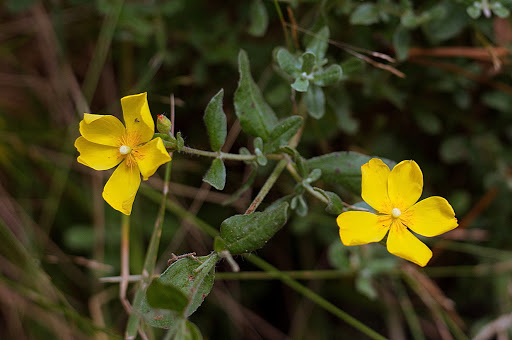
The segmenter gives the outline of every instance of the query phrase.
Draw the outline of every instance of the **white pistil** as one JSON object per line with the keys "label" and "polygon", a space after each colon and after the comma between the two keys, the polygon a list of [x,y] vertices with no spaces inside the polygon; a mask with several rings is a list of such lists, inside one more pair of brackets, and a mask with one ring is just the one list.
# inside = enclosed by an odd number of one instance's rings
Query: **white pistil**
{"label": "white pistil", "polygon": [[125,145],[123,145],[119,148],[119,152],[123,155],[129,154],[132,150],[129,146]]}
{"label": "white pistil", "polygon": [[393,208],[391,213],[394,218],[398,218],[401,214],[401,213],[400,209],[396,208]]}

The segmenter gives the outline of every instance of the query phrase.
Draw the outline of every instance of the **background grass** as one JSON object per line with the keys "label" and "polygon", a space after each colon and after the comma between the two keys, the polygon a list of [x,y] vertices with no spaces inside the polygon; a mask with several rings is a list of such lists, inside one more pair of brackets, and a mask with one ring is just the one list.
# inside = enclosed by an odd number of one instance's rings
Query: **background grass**
{"label": "background grass", "polygon": [[[344,81],[326,89],[328,109],[322,120],[308,119],[298,150],[307,158],[335,151],[353,150],[394,160],[415,159],[421,167],[425,178],[425,196],[440,195],[451,201],[460,223],[458,230],[427,241],[435,256],[424,271],[396,259],[378,245],[344,249],[340,244],[334,217],[326,214],[322,203],[308,196],[309,214],[305,217],[293,215],[287,225],[257,254],[281,270],[312,270],[309,276],[295,272],[302,283],[384,336],[396,339],[450,339],[507,337],[512,320],[511,280],[512,96],[509,49],[512,38],[511,20],[497,17],[470,19],[464,1],[420,1],[412,3],[387,1],[283,1],[278,3],[286,21],[308,30],[326,23],[331,30],[328,61],[341,64],[345,73]],[[188,145],[207,150],[208,142],[201,119],[209,99],[223,87],[232,153],[253,143],[239,128],[231,101],[238,82],[237,55],[241,47],[249,53],[253,76],[280,118],[293,112],[289,83],[272,63],[272,50],[285,45],[293,51],[307,34],[287,27],[288,43],[273,1],[263,1],[270,22],[265,34],[259,38],[247,33],[255,15],[250,1],[51,1],[5,1],[0,14],[0,338],[5,339],[101,339],[122,337],[128,318],[118,299],[118,284],[100,283],[98,277],[119,275],[120,215],[103,202],[100,194],[109,172],[95,172],[77,163],[73,144],[83,112],[121,115],[119,100],[124,95],[147,91],[153,115],[169,111],[169,94],[176,96],[176,131],[181,131]],[[364,339],[364,335],[268,275],[258,278],[219,274],[212,293],[192,318],[207,339]],[[271,166],[260,169],[253,189],[227,207],[219,205],[240,187],[249,172],[246,165],[228,161],[228,179],[224,192],[209,191],[201,180],[210,160],[174,153],[170,200],[216,228],[225,218],[245,210],[271,171]],[[174,213],[166,214],[156,273],[162,272],[170,255],[192,252],[205,256],[212,248],[212,240]],[[131,231],[130,272],[139,275],[159,205],[140,191],[134,205]],[[353,59],[357,47],[401,57],[392,66],[405,75],[402,79],[387,70]],[[294,191],[295,181],[284,173],[265,201],[265,205]],[[367,14],[362,25],[355,14],[368,3],[376,5],[377,14]],[[359,200],[340,188],[319,184],[353,204]],[[418,21],[414,27],[403,24],[409,9]],[[159,190],[162,182],[158,174],[145,184]],[[242,258],[238,259],[243,271],[258,270]],[[229,267],[221,262],[219,272],[230,272]],[[148,333],[158,339],[163,333],[157,330]],[[389,64],[370,55],[371,61]],[[419,19],[429,13],[430,20]]]}

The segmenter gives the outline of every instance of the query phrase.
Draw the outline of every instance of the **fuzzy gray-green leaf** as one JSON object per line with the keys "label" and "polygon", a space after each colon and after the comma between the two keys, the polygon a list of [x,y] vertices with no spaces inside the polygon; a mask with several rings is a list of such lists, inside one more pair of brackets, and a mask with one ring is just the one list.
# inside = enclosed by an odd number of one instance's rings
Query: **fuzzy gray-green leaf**
{"label": "fuzzy gray-green leaf", "polygon": [[343,203],[341,199],[336,193],[328,191],[315,187],[313,189],[318,192],[322,194],[328,201],[327,205],[325,209],[328,213],[335,215],[340,215],[343,211]]}
{"label": "fuzzy gray-green leaf", "polygon": [[275,54],[275,58],[280,68],[285,72],[290,75],[294,76],[298,76],[300,72],[300,63],[297,57],[290,53],[287,49],[283,48],[279,48]]}
{"label": "fuzzy gray-green leaf", "polygon": [[325,56],[328,47],[329,33],[329,28],[326,26],[324,26],[311,37],[306,47],[306,51],[312,53],[316,56],[317,64],[321,64]]}
{"label": "fuzzy gray-green leaf", "polygon": [[286,145],[290,139],[294,136],[301,126],[303,121],[302,117],[298,116],[293,116],[285,119],[280,122],[275,126],[270,135],[268,143],[264,147],[264,153],[271,153],[278,149],[282,146]]}
{"label": "fuzzy gray-green leaf", "polygon": [[250,252],[261,248],[286,222],[288,218],[288,209],[289,203],[283,202],[277,207],[271,210],[266,210],[262,212],[256,212],[246,215],[235,215],[222,222],[220,230],[220,235],[225,242],[227,249],[234,255]]}
{"label": "fuzzy gray-green leaf", "polygon": [[223,190],[225,186],[226,178],[226,169],[224,164],[222,160],[217,158],[212,161],[212,164],[208,171],[204,176],[203,181],[211,185],[218,190]]}
{"label": "fuzzy gray-green leaf", "polygon": [[240,78],[238,86],[234,96],[234,103],[236,114],[244,131],[250,135],[257,137],[261,137],[264,141],[268,140],[270,133],[277,122],[277,118],[274,112],[264,99],[260,90],[254,81],[251,74],[248,56],[244,50],[241,50],[238,57]]}
{"label": "fuzzy gray-green leaf", "polygon": [[213,151],[219,151],[223,145],[225,141],[227,133],[226,117],[222,107],[223,103],[223,96],[224,92],[222,88],[210,101],[206,108],[204,117],[204,121],[206,126],[209,138],[211,147]]}
{"label": "fuzzy gray-green leaf", "polygon": [[301,77],[297,77],[295,81],[291,86],[293,88],[297,91],[300,92],[305,92],[308,90],[309,86],[309,80]]}
{"label": "fuzzy gray-green leaf", "polygon": [[318,86],[311,84],[309,88],[304,97],[304,101],[307,109],[310,116],[316,119],[322,118],[325,112],[325,97],[322,89]]}
{"label": "fuzzy gray-green leaf", "polygon": [[248,31],[248,33],[254,36],[259,37],[263,36],[267,30],[268,24],[268,14],[265,6],[262,0],[253,0],[250,9],[250,25]]}
{"label": "fuzzy gray-green leaf", "polygon": [[350,20],[351,25],[370,25],[379,22],[379,10],[375,4],[369,3],[363,3],[358,6],[351,15]]}
{"label": "fuzzy gray-green leaf", "polygon": [[316,63],[317,58],[316,57],[312,52],[306,52],[301,55],[302,63],[301,71],[306,73],[307,74],[311,73]]}
{"label": "fuzzy gray-green leaf", "polygon": [[316,85],[321,86],[326,86],[331,85],[341,80],[343,74],[342,69],[339,65],[334,64],[321,71],[317,72],[313,74],[313,81]]}

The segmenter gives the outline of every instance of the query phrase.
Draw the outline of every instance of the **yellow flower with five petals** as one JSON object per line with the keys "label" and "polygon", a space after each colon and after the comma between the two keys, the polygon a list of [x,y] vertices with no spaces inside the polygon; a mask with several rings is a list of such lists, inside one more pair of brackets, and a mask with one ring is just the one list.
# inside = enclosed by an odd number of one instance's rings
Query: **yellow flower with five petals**
{"label": "yellow flower with five petals", "polygon": [[74,145],[79,152],[78,162],[97,170],[106,170],[114,167],[119,164],[106,184],[102,195],[106,202],[115,209],[127,215],[131,215],[132,205],[141,182],[140,175],[146,180],[155,173],[159,166],[172,160],[160,137],[152,139],[154,134],[154,122],[151,116],[147,99],[147,93],[142,93],[121,98],[121,103],[125,125],[117,118],[111,115],[102,115],[85,113],[84,118],[80,123],[80,130],[81,136],[77,138]]}
{"label": "yellow flower with five petals", "polygon": [[438,196],[429,197],[417,203],[423,191],[423,175],[417,163],[411,160],[402,161],[391,170],[382,160],[374,158],[367,163],[361,166],[362,176],[362,199],[376,210],[376,214],[363,211],[350,211],[340,214],[337,219],[341,241],[345,245],[359,245],[381,241],[388,232],[387,249],[391,253],[424,267],[432,257],[432,251],[409,231],[409,229],[420,235],[429,237],[436,236],[453,229],[459,226],[453,209],[446,199]]}

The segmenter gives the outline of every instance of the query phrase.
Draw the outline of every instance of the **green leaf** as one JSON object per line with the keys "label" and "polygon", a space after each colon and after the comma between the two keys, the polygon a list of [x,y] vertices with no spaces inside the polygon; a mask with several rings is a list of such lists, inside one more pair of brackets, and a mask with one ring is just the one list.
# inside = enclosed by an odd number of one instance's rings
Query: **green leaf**
{"label": "green leaf", "polygon": [[428,11],[430,17],[434,17],[422,26],[424,32],[431,41],[436,44],[456,36],[470,23],[471,19],[466,14],[464,7],[461,6],[450,1],[444,1],[439,3],[434,7]]}
{"label": "green leaf", "polygon": [[188,297],[180,289],[175,286],[171,284],[164,284],[160,278],[157,278],[152,281],[147,290],[146,295],[148,304],[153,308],[166,309],[172,310],[182,314],[189,302]]}
{"label": "green leaf", "polygon": [[323,60],[328,47],[329,33],[329,29],[326,25],[319,30],[319,31],[315,32],[313,36],[307,39],[310,39],[306,44],[306,52],[312,52],[316,57],[317,65],[320,66],[323,64]]}
{"label": "green leaf", "polygon": [[468,7],[467,8],[466,10],[469,16],[474,19],[478,19],[480,17],[481,13],[481,9],[473,5]]}
{"label": "green leaf", "polygon": [[367,297],[372,300],[375,300],[378,296],[376,291],[372,283],[372,278],[367,276],[361,275],[359,275],[356,279],[355,284],[356,290]]}
{"label": "green leaf", "polygon": [[354,272],[351,266],[348,248],[342,244],[342,243],[339,239],[332,242],[328,249],[327,256],[328,261],[330,265],[336,269],[346,273]]}
{"label": "green leaf", "polygon": [[285,48],[279,48],[275,54],[277,63],[282,70],[288,74],[295,77],[299,75],[301,68],[300,64],[299,59],[292,54]]}
{"label": "green leaf", "polygon": [[267,30],[268,24],[268,14],[265,6],[262,0],[253,0],[250,9],[250,25],[248,31],[248,33],[254,36],[259,37],[263,36]]}
{"label": "green leaf", "polygon": [[313,81],[316,85],[321,86],[326,86],[331,85],[341,80],[343,74],[342,69],[338,64],[334,64],[321,71],[313,74]]}
{"label": "green leaf", "polygon": [[303,196],[304,195],[297,195],[292,198],[290,208],[296,212],[298,216],[304,217],[307,215],[308,211],[308,206]]}
{"label": "green leaf", "polygon": [[308,90],[309,86],[309,80],[301,77],[297,77],[295,81],[291,86],[293,88],[297,91],[300,92],[305,92]]}
{"label": "green leaf", "polygon": [[504,7],[502,3],[498,1],[496,1],[492,3],[490,7],[494,14],[501,18],[505,18],[509,16],[510,15],[510,11],[505,7]]}
{"label": "green leaf", "polygon": [[274,152],[274,151],[287,144],[290,139],[294,136],[301,126],[303,121],[302,117],[298,116],[293,116],[285,119],[280,122],[275,126],[270,135],[269,140],[264,146],[263,150],[265,154]]}
{"label": "green leaf", "polygon": [[311,85],[305,95],[304,98],[305,105],[309,113],[313,118],[318,119],[322,118],[325,112],[325,98],[323,90],[319,86]]}
{"label": "green leaf", "polygon": [[358,6],[352,13],[350,19],[350,23],[354,25],[370,25],[379,22],[379,10],[375,4],[365,3]]}
{"label": "green leaf", "polygon": [[223,96],[224,92],[222,88],[210,101],[207,106],[205,112],[204,116],[204,120],[207,130],[209,137],[211,147],[213,151],[219,151],[223,145],[225,141],[227,133],[227,128],[226,117],[222,107],[223,101]]}
{"label": "green leaf", "polygon": [[240,122],[242,129],[248,134],[256,137],[259,136],[266,142],[274,126],[277,122],[277,117],[272,109],[264,100],[261,92],[251,76],[249,61],[247,54],[244,50],[240,50],[239,57],[238,56],[240,78],[238,86],[234,96],[234,103],[236,114]]}
{"label": "green leaf", "polygon": [[328,191],[315,187],[313,189],[318,192],[322,194],[328,201],[327,205],[325,209],[328,213],[335,215],[340,215],[343,211],[343,203],[341,199],[336,193]]}
{"label": "green leaf", "polygon": [[203,340],[202,334],[197,326],[191,322],[185,319],[183,319],[182,321],[181,319],[179,326],[177,327],[177,331],[173,339],[174,340]]}
{"label": "green leaf", "polygon": [[211,185],[218,190],[223,190],[225,186],[226,178],[226,169],[222,159],[217,158],[212,161],[212,164],[208,171],[203,178],[203,181]]}
{"label": "green leaf", "polygon": [[307,74],[311,73],[314,67],[316,62],[316,55],[310,52],[306,52],[301,55],[302,64],[301,71],[306,73]]}
{"label": "green leaf", "polygon": [[224,240],[219,236],[216,236],[214,239],[214,251],[218,253],[227,250],[227,247]]}
{"label": "green leaf", "polygon": [[168,309],[164,309],[154,308],[149,305],[147,293],[143,298],[139,312],[147,323],[153,327],[164,328],[172,328],[177,326],[179,322],[193,314],[202,303],[211,290],[214,282],[215,265],[218,259],[218,255],[215,252],[207,256],[193,258],[191,257],[186,257],[178,260],[168,267],[165,272],[160,275],[159,279],[160,283],[168,286],[172,286],[180,290],[188,298],[188,303],[181,313]]}
{"label": "green leaf", "polygon": [[341,68],[342,68],[342,72],[346,79],[356,75],[360,75],[362,71],[363,71],[365,67],[365,64],[362,60],[355,57],[351,57],[340,64]]}
{"label": "green leaf", "polygon": [[399,26],[395,31],[393,35],[393,43],[395,50],[396,57],[400,61],[407,59],[409,53],[410,37],[409,31],[402,26]]}
{"label": "green leaf", "polygon": [[[356,194],[361,194],[361,166],[369,161],[373,157],[354,152],[336,152],[309,159],[307,163],[310,168],[319,168],[322,172],[322,179],[329,183],[341,185]],[[381,158],[391,169],[396,163],[387,159]]]}
{"label": "green leaf", "polygon": [[227,249],[234,255],[251,252],[260,248],[286,223],[288,216],[287,211],[289,206],[288,202],[284,202],[277,207],[271,210],[266,210],[262,212],[254,212],[248,215],[235,215],[223,221],[220,228],[220,235],[225,242]]}

